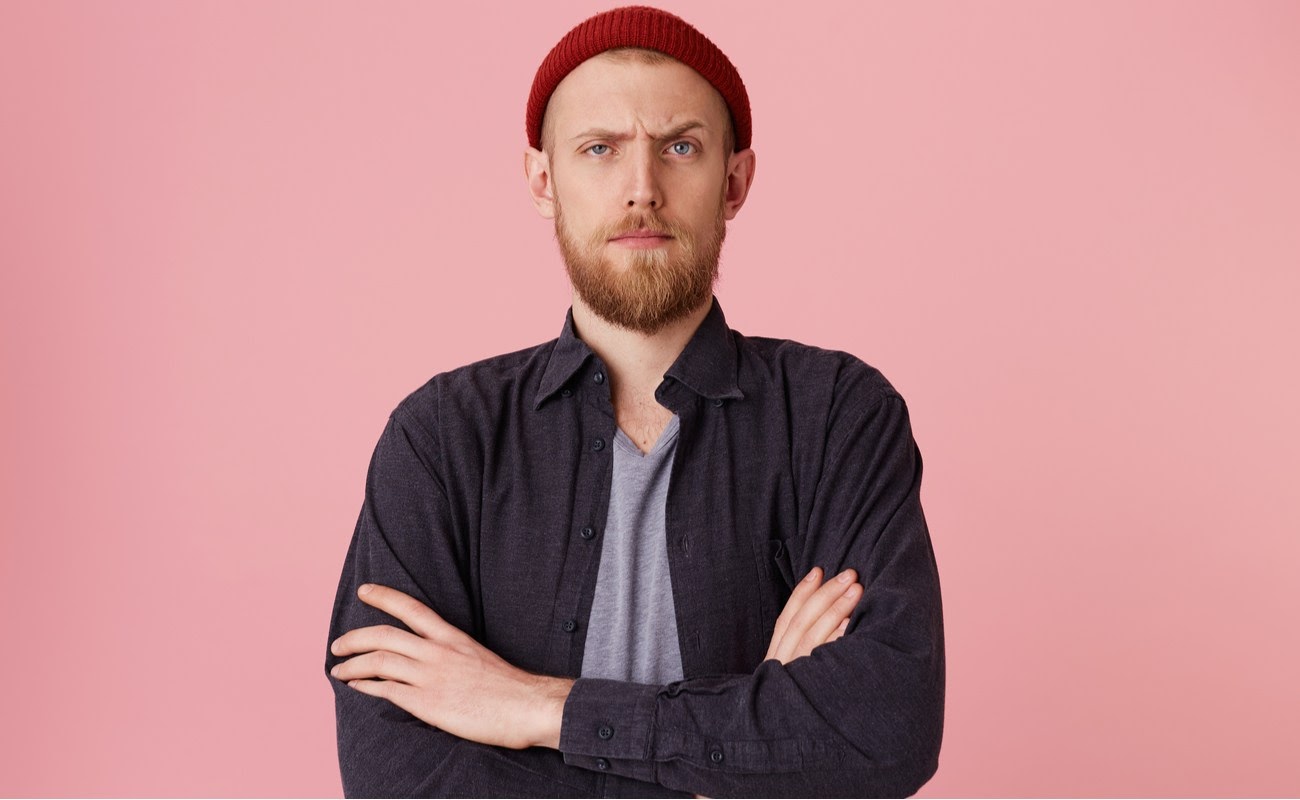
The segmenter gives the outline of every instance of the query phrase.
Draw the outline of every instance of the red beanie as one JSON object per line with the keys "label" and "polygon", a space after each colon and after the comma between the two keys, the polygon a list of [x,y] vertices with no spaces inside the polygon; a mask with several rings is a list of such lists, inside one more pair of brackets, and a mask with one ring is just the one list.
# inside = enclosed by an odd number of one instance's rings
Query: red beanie
{"label": "red beanie", "polygon": [[537,71],[529,97],[526,115],[526,129],[530,145],[540,150],[543,119],[549,99],[559,83],[582,62],[609,49],[625,46],[646,48],[664,53],[691,67],[720,92],[730,111],[736,140],[735,151],[748,149],[751,139],[751,121],[749,100],[743,83],[736,69],[722,51],[694,27],[673,14],[647,6],[627,6],[600,13],[578,24],[555,45]]}

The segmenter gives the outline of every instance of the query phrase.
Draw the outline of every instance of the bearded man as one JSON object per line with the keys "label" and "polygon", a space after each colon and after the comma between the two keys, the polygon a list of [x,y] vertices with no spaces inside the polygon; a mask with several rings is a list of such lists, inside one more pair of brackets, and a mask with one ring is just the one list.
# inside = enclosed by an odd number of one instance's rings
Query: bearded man
{"label": "bearded man", "polygon": [[726,225],[742,208],[754,176],[749,99],[735,67],[708,38],[672,14],[641,6],[607,11],[579,24],[556,45],[536,73],[526,115],[525,175],[540,215],[552,219],[574,292],[559,338],[437,375],[393,410],[373,455],[360,514],[339,582],[325,664],[335,694],[341,774],[347,796],[902,796],[914,793],[936,770],[943,722],[944,652],[938,573],[919,497],[922,465],[902,399],[878,371],[850,354],[730,330],[713,292]]}

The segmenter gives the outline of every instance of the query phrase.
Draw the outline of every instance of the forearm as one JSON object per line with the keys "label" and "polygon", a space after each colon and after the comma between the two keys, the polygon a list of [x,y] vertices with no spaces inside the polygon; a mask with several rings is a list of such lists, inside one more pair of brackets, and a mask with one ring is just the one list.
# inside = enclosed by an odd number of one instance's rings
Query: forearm
{"label": "forearm", "polygon": [[384,700],[361,694],[334,680],[335,685],[339,765],[344,797],[376,797],[533,796],[540,786],[554,786],[572,797],[595,796],[597,778],[565,764],[558,751],[537,747],[521,750],[511,750],[464,740],[426,724]]}
{"label": "forearm", "polygon": [[868,674],[850,677],[856,657],[836,642],[786,666],[768,660],[752,674],[689,680],[663,688],[604,681],[578,680],[567,704],[561,746],[568,764],[657,783],[668,788],[713,796],[901,796],[913,794],[935,772],[942,729],[943,688],[941,658],[927,654],[913,654],[911,667],[891,680]]}
{"label": "forearm", "polygon": [[419,722],[400,709],[382,700],[358,693],[339,681],[331,680],[335,698],[337,742],[340,775],[345,797],[411,797],[447,794],[454,790],[446,781],[446,763],[460,739]]}
{"label": "forearm", "polygon": [[[326,653],[325,666],[335,697],[339,765],[345,796],[375,797],[480,795],[485,796],[525,796],[535,793],[539,785],[557,784],[576,797],[590,793],[597,779],[563,763],[555,748],[558,744],[563,706],[572,680],[519,673],[523,686],[502,706],[510,718],[505,724],[514,732],[525,732],[520,750],[469,741],[413,715],[409,709],[360,690],[363,686],[377,683],[355,675],[354,654],[345,643],[381,624],[406,624],[357,599],[357,580],[346,567],[331,625],[331,643]],[[501,719],[504,714],[476,713],[479,719]],[[383,589],[373,589],[366,597],[384,594]]]}
{"label": "forearm", "polygon": [[399,621],[358,599],[358,587],[367,582],[394,587],[437,608],[452,624],[473,631],[474,610],[470,600],[471,588],[462,580],[459,565],[464,560],[444,495],[408,438],[424,430],[414,426],[407,430],[391,417],[378,443],[367,476],[365,498],[343,565],[330,621],[324,665],[335,699],[339,767],[345,796],[374,797],[455,796],[527,796],[549,781],[578,797],[591,794],[591,779],[564,763],[556,751],[539,748],[511,750],[470,742],[426,723],[389,701],[359,692],[329,673],[348,656],[334,653],[331,645],[347,632],[374,625],[402,625]]}

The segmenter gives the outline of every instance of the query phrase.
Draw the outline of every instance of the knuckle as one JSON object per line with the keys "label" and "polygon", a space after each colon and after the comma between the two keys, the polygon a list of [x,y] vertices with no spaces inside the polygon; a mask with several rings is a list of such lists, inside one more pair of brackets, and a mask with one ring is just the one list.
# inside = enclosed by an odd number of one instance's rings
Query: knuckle
{"label": "knuckle", "polygon": [[820,586],[821,582],[817,577],[813,579],[800,581],[796,586],[792,592],[792,598],[798,596],[800,597],[805,596],[815,591]]}
{"label": "knuckle", "polygon": [[809,623],[809,616],[804,609],[793,617],[786,629],[786,638],[790,638],[800,633],[806,628]]}
{"label": "knuckle", "polygon": [[829,598],[837,597],[843,593],[846,587],[842,583],[834,582],[829,582],[821,587],[818,592],[819,596]]}
{"label": "knuckle", "polygon": [[812,624],[823,615],[830,604],[829,598],[813,603],[809,603],[801,612],[801,625],[805,627]]}
{"label": "knuckle", "polygon": [[436,642],[420,636],[413,644],[415,657],[417,661],[426,662],[431,661],[436,657],[438,646]]}

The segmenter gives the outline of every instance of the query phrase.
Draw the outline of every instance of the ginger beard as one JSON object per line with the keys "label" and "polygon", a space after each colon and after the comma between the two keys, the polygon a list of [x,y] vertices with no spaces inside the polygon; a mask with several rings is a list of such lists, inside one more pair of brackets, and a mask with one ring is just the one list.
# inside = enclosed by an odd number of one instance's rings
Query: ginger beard
{"label": "ginger beard", "polygon": [[[600,226],[584,241],[572,232],[566,223],[557,191],[554,201],[556,237],[574,290],[595,314],[613,325],[648,335],[655,334],[671,322],[684,318],[710,299],[717,278],[720,252],[726,231],[723,201],[720,197],[713,229],[702,241],[680,225],[651,213],[632,213],[618,223]],[[673,244],[666,247],[643,249],[628,249],[620,256],[627,261],[623,266],[611,263],[605,252],[611,238],[642,228],[673,236]],[[675,244],[676,254],[669,253]]]}

